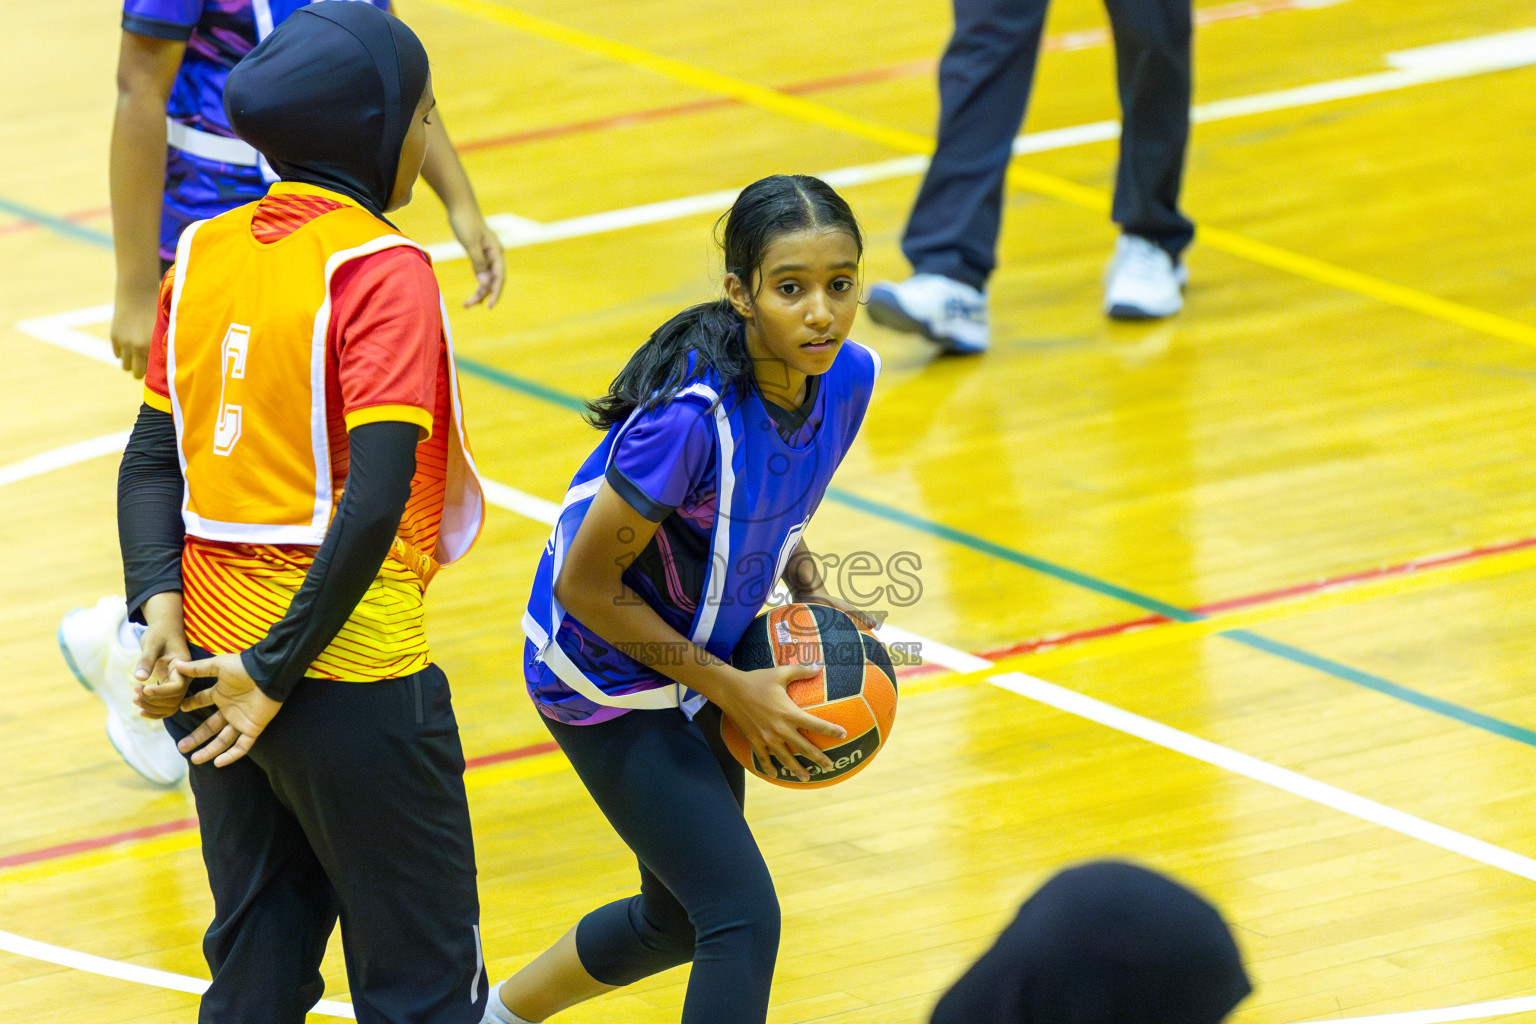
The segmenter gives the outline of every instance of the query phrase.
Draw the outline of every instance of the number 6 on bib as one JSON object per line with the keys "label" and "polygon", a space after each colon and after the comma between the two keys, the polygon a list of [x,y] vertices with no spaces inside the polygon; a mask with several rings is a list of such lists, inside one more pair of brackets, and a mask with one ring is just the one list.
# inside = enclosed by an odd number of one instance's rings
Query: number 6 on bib
{"label": "number 6 on bib", "polygon": [[215,426],[213,451],[218,455],[229,456],[240,437],[242,425],[242,406],[228,401],[231,396],[229,385],[231,380],[244,380],[250,337],[250,327],[232,323],[228,328],[221,344],[222,368],[222,379],[219,412]]}

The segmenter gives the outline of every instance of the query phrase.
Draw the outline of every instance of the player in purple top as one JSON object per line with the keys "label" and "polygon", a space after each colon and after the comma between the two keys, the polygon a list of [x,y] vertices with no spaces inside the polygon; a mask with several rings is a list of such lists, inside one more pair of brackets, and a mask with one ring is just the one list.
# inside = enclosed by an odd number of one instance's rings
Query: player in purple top
{"label": "player in purple top", "polygon": [[[708,401],[701,396],[662,404],[616,427],[612,442],[589,459],[587,470],[600,470],[607,485],[631,507],[657,525],[652,543],[638,552],[625,575],[624,582],[681,635],[692,635],[704,594],[723,594],[725,575],[710,584],[710,572],[718,558],[715,545],[719,501],[718,437]],[[840,422],[821,440],[836,456],[820,454],[813,446],[828,410],[824,374],[807,377],[806,392],[797,409],[786,408],[757,394],[762,408],[784,446],[780,458],[800,455],[811,470],[830,472],[857,425]],[[586,673],[601,680],[599,688],[616,690],[655,684],[658,674],[640,666],[623,651],[598,641],[583,624],[568,616],[560,625],[558,637]],[[590,724],[622,714],[624,709],[599,703],[573,689],[539,659],[529,659],[527,670],[532,694],[545,714],[559,721]],[[750,576],[775,568],[788,532],[797,533],[805,513],[786,502],[774,518],[783,519],[759,555],[760,569],[745,549],[754,543],[741,535],[752,527],[774,525],[741,520],[767,517],[739,512],[734,515],[733,557]],[[735,614],[716,615],[714,626],[755,614],[767,594],[757,593],[732,606]],[[833,375],[839,382],[853,364],[870,365],[862,357],[867,350],[856,346]],[[814,477],[792,488],[792,498],[802,499],[819,490]],[[727,655],[737,633],[727,630],[716,653]],[[744,497],[740,472],[731,481],[737,503]],[[844,401],[833,415],[838,419],[852,407]],[[775,484],[793,478],[793,473],[773,476]]]}
{"label": "player in purple top", "polygon": [[551,948],[493,991],[485,1020],[498,1024],[541,1021],[570,1005],[691,960],[683,1024],[763,1024],[779,942],[779,907],[766,864],[743,815],[744,771],[720,741],[722,714],[731,717],[763,763],[774,760],[805,780],[807,764],[831,765],[807,734],[841,736],[842,730],[797,708],[784,687],[819,670],[792,666],[742,672],[726,660],[779,581],[797,599],[849,607],[826,593],[802,534],[862,423],[880,366],[875,352],[847,338],[857,310],[862,237],[847,203],[818,178],[778,175],[744,188],[724,220],[725,299],[687,309],[657,329],[590,409],[605,436],[577,471],[537,568],[526,615],[525,679],[536,706],[595,801],[640,862],[640,894],[591,911]]}
{"label": "player in purple top", "polygon": [[[223,108],[224,83],[231,68],[306,0],[124,0],[118,74],[118,98],[111,142],[110,187],[117,275],[111,336],[115,352],[136,378],[144,375],[160,279],[174,252],[177,239],[186,225],[262,197],[274,177],[252,148],[232,135]],[[422,175],[444,203],[456,237],[468,252],[480,284],[466,305],[497,300],[504,276],[502,247],[486,225],[467,177],[437,116]],[[388,11],[390,0],[367,0]]]}

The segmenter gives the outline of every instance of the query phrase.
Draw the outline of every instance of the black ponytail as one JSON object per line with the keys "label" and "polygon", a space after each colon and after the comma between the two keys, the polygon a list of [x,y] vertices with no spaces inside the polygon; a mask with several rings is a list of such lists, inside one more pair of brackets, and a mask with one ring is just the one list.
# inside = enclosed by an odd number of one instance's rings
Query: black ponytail
{"label": "black ponytail", "polygon": [[[752,361],[746,349],[743,321],[728,300],[722,299],[688,308],[658,327],[616,376],[605,395],[587,403],[589,422],[603,430],[623,421],[636,409],[663,404],[712,367],[730,388],[746,395],[755,384]],[[723,228],[719,240],[725,255],[725,269],[755,295],[755,280],[768,247],[783,235],[806,229],[836,229],[848,232],[862,257],[862,234],[848,204],[826,183],[808,175],[774,175],[747,186],[722,218]],[[696,354],[690,368],[689,352]]]}
{"label": "black ponytail", "polygon": [[[739,386],[752,376],[752,368],[741,329],[743,322],[727,299],[689,307],[658,327],[618,374],[605,395],[587,403],[589,421],[601,430],[624,421],[636,407],[658,405],[669,400],[712,365],[724,380]],[[688,355],[691,351],[698,354],[690,370]]]}

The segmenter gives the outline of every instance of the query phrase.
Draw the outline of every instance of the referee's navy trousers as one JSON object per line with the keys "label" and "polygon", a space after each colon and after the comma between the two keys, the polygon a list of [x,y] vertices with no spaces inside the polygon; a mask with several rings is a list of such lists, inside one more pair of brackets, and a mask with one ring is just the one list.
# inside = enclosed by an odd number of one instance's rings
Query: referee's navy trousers
{"label": "referee's navy trousers", "polygon": [[[941,107],[937,149],[909,219],[901,247],[916,273],[941,274],[983,290],[995,266],[1007,165],[1028,104],[1048,0],[953,0],[955,30],[938,69]],[[1112,216],[1124,232],[1153,240],[1176,258],[1193,237],[1193,224],[1179,211],[1178,200],[1189,131],[1192,32],[1190,0],[1106,0],[1114,37],[1123,126]]]}
{"label": "referee's navy trousers", "polygon": [[[446,676],[434,665],[410,676],[366,684],[305,678],[245,757],[229,766],[189,765],[215,915],[203,943],[213,982],[200,1003],[200,1024],[300,1024],[325,988],[318,968],[339,915],[351,998],[360,1024],[479,1024],[489,991],[481,956],[474,854],[463,780],[464,762]],[[179,741],[212,712],[202,709],[167,719],[170,734]]]}

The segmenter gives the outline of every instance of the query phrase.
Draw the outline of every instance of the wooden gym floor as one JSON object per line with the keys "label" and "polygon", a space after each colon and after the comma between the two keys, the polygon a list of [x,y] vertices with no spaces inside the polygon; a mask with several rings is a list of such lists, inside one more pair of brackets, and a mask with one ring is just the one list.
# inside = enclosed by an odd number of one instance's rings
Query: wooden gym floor
{"label": "wooden gym floor", "polygon": [[[1536,841],[1529,810],[1536,777],[1536,514],[1536,394],[1536,139],[1529,124],[1536,50],[1525,0],[1213,0],[1201,3],[1187,207],[1201,225],[1185,312],[1164,324],[1111,325],[1098,313],[1116,113],[1103,9],[1091,0],[1058,0],[1012,185],[993,296],[995,348],[976,360],[936,360],[925,342],[858,323],[886,364],[875,406],[810,535],[818,551],[912,559],[920,589],[886,588],[892,624],[928,639],[929,669],[907,677],[894,740],[872,768],[844,786],[805,795],[753,784],[747,810],[774,869],[786,916],[771,1022],[915,1023],[1049,872],[1083,857],[1126,856],[1173,873],[1208,893],[1231,917],[1258,987],[1234,1021],[1271,1024],[1407,1013],[1406,1022],[1536,1015]],[[518,619],[553,501],[596,436],[574,415],[656,322],[718,287],[710,226],[735,189],[771,171],[832,172],[868,229],[865,283],[906,274],[897,243],[937,114],[933,69],[950,24],[941,0],[700,5],[637,0],[400,0],[431,51],[440,106],[482,197],[513,243],[502,306],[453,314],[473,433],[486,475],[504,485],[477,553],[433,588],[433,647],[455,685],[480,857],[486,957],[499,981],[592,906],[631,891],[633,864],[548,740],[520,686]],[[112,280],[105,173],[118,28],[113,5],[60,0],[0,12],[12,56],[0,70],[0,331],[4,346],[0,528],[10,570],[0,582],[0,651],[12,677],[0,710],[0,1016],[9,1021],[189,1021],[209,905],[188,792],[153,790],[121,763],[104,738],[100,705],[72,681],[53,644],[59,615],[120,588],[113,515],[116,454],[138,404],[138,386],[99,358]],[[565,1014],[570,1022],[676,1020],[686,978],[680,968]],[[449,237],[426,189],[401,223],[425,242]],[[445,248],[438,267],[450,302],[471,289],[466,265]],[[344,971],[333,947],[327,998],[346,1001]]]}

